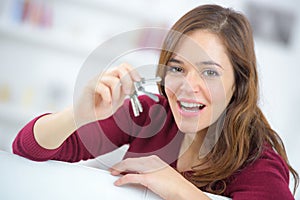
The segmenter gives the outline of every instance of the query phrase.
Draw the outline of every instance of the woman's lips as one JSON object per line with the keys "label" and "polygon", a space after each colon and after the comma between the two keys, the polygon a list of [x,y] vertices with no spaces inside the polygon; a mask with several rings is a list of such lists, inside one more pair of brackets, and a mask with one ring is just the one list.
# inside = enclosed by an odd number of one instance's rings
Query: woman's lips
{"label": "woman's lips", "polygon": [[199,115],[200,113],[206,106],[205,104],[197,102],[184,100],[185,101],[181,100],[177,102],[180,114],[187,117],[193,117]]}

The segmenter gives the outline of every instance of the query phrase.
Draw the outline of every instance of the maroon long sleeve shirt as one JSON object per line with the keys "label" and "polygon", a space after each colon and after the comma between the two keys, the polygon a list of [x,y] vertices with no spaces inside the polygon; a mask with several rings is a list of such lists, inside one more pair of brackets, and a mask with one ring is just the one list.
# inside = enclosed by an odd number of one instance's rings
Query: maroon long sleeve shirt
{"label": "maroon long sleeve shirt", "polygon": [[[124,157],[138,157],[156,154],[175,169],[180,147],[184,134],[178,130],[167,101],[164,97],[160,97],[159,103],[154,102],[145,95],[139,98],[143,107],[143,111],[139,117],[134,117],[130,105],[130,101],[125,101],[124,105],[111,117],[105,120],[91,123],[80,128],[67,139],[59,148],[52,150],[42,148],[36,141],[33,134],[33,127],[38,117],[29,122],[18,134],[13,143],[13,151],[14,153],[35,161],[57,160],[70,162],[91,159],[111,151],[125,144],[129,144],[129,148]],[[261,200],[265,199],[276,200],[287,200],[294,199],[289,188],[289,171],[287,166],[283,159],[270,147],[265,149],[261,156],[252,164],[235,174],[229,177],[226,190],[223,195],[227,196],[236,200]]]}

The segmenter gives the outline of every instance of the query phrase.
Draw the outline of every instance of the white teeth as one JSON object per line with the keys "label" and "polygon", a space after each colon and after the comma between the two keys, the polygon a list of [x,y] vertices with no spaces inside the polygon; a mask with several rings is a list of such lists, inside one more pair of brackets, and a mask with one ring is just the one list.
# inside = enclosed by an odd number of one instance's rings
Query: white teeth
{"label": "white teeth", "polygon": [[195,103],[181,102],[182,101],[179,102],[181,106],[183,106],[187,108],[193,108],[197,107],[197,108],[205,106],[204,105],[199,103]]}

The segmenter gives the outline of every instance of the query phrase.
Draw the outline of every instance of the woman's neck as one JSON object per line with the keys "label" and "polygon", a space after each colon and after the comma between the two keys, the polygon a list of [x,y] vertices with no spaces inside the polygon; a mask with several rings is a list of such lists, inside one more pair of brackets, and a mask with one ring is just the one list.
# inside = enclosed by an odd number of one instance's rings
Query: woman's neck
{"label": "woman's neck", "polygon": [[185,135],[183,140],[181,146],[177,163],[177,170],[180,171],[187,171],[192,169],[192,167],[201,163],[201,161],[199,158],[199,152],[203,142],[206,134],[206,130],[204,130],[197,133],[193,134],[190,133]]}

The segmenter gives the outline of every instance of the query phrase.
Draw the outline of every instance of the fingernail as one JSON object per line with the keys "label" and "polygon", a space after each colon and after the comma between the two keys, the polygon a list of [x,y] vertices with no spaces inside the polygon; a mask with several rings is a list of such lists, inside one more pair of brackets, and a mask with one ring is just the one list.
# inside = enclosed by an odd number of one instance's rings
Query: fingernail
{"label": "fingernail", "polygon": [[119,181],[118,180],[114,182],[115,187],[116,186],[119,186]]}
{"label": "fingernail", "polygon": [[118,175],[117,171],[116,171],[112,169],[111,172],[110,170],[111,175]]}

